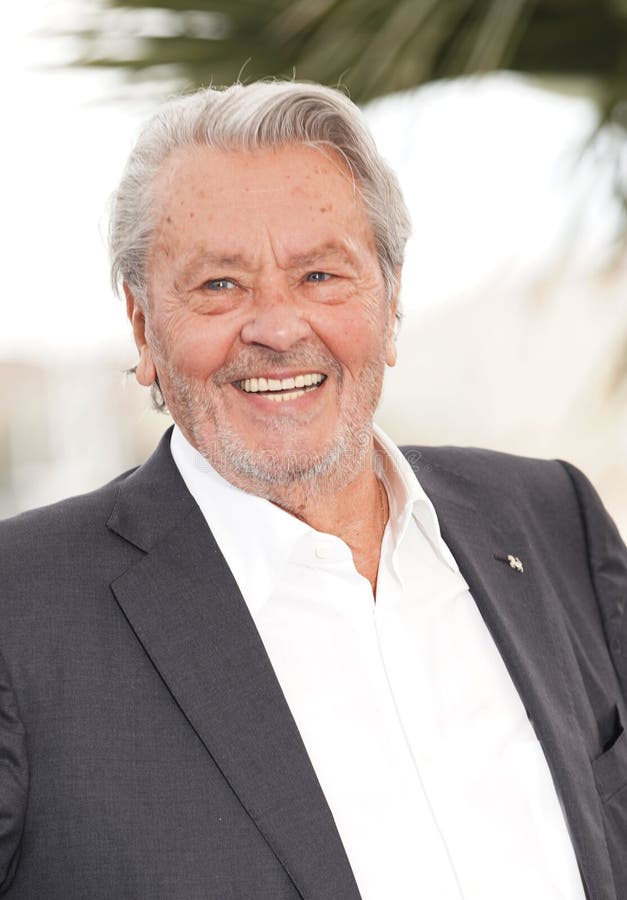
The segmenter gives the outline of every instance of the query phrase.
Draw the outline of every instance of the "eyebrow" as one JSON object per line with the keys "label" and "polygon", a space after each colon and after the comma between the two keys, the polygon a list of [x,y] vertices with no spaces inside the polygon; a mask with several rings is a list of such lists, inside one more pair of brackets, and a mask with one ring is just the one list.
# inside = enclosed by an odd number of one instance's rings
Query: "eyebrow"
{"label": "eyebrow", "polygon": [[293,255],[290,259],[290,266],[293,267],[307,266],[316,262],[321,258],[332,256],[338,257],[344,262],[353,266],[354,260],[352,255],[343,247],[333,242],[327,242],[316,247],[306,253]]}
{"label": "eyebrow", "polygon": [[190,254],[181,267],[181,274],[186,274],[192,271],[197,267],[207,265],[219,268],[225,267],[238,268],[246,268],[246,260],[242,254],[225,254],[206,252],[202,252],[197,254]]}

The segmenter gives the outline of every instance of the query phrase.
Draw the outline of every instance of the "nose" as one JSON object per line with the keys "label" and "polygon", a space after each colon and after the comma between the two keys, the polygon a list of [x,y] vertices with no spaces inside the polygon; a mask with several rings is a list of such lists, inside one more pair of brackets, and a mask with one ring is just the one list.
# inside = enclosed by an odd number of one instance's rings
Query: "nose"
{"label": "nose", "polygon": [[250,317],[242,327],[240,335],[243,343],[262,345],[278,352],[285,352],[310,333],[310,327],[296,298],[290,291],[288,286],[277,279],[255,291],[255,297]]}

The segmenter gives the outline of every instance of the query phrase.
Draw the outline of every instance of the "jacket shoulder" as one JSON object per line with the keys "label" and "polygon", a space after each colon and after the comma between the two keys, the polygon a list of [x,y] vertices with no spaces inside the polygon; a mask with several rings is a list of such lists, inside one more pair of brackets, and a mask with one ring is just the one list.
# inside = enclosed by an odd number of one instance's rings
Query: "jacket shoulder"
{"label": "jacket shoulder", "polygon": [[130,469],[104,485],[90,492],[58,501],[49,505],[27,511],[0,521],[0,548],[1,570],[4,577],[11,572],[36,571],[42,564],[54,562],[58,565],[62,559],[85,552],[87,548],[101,546],[103,540],[110,536],[106,523],[113,509],[120,486],[136,469]]}
{"label": "jacket shoulder", "polygon": [[423,488],[439,491],[445,484],[450,495],[459,493],[473,498],[484,511],[503,510],[513,519],[539,537],[545,531],[544,539],[548,535],[572,545],[573,541],[587,537],[586,520],[594,509],[598,523],[602,520],[605,526],[611,521],[596,491],[584,474],[574,466],[561,460],[550,460],[517,455],[488,449],[444,446],[440,447],[401,447]]}
{"label": "jacket shoulder", "polygon": [[79,524],[99,513],[103,513],[114,504],[120,485],[139,468],[134,467],[117,476],[110,481],[91,491],[65,498],[43,506],[30,509],[0,520],[0,528],[3,539],[21,531],[42,528],[46,529],[53,525],[58,526]]}
{"label": "jacket shoulder", "polygon": [[421,471],[439,470],[443,475],[449,473],[487,487],[504,488],[506,494],[522,486],[528,488],[535,484],[541,488],[555,488],[557,482],[570,490],[570,483],[562,461],[524,456],[482,448],[449,446],[420,446],[408,445],[400,448],[419,478]]}

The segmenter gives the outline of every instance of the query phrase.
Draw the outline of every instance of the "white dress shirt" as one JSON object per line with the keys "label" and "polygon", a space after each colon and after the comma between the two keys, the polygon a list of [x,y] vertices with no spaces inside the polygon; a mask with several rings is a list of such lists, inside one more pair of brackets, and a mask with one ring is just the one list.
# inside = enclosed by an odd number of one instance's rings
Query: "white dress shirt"
{"label": "white dress shirt", "polygon": [[170,444],[176,465],[206,519],[237,582],[262,639],[335,820],[363,900],[584,900],[584,891],[565,820],[545,758],[513,683],[440,531],[436,512],[401,453],[378,428],[376,432],[377,450],[390,458],[379,471],[388,495],[390,512],[381,551],[375,604],[370,584],[355,568],[350,548],[336,536],[320,533],[269,502],[235,488],[215,472],[175,427]]}

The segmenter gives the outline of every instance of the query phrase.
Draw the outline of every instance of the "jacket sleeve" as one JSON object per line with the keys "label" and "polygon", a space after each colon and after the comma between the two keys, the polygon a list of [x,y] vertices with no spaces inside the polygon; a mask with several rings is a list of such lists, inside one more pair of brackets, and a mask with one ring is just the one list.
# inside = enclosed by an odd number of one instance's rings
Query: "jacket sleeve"
{"label": "jacket sleeve", "polygon": [[2,656],[0,654],[0,895],[7,890],[13,878],[18,862],[26,807],[28,787],[28,771],[25,730],[19,716],[16,700]]}
{"label": "jacket sleeve", "polygon": [[567,463],[562,463],[572,481],[579,505],[584,525],[591,577],[595,590],[610,653],[626,700],[627,695],[627,549],[613,521],[605,509],[596,491],[586,477],[575,467]]}

